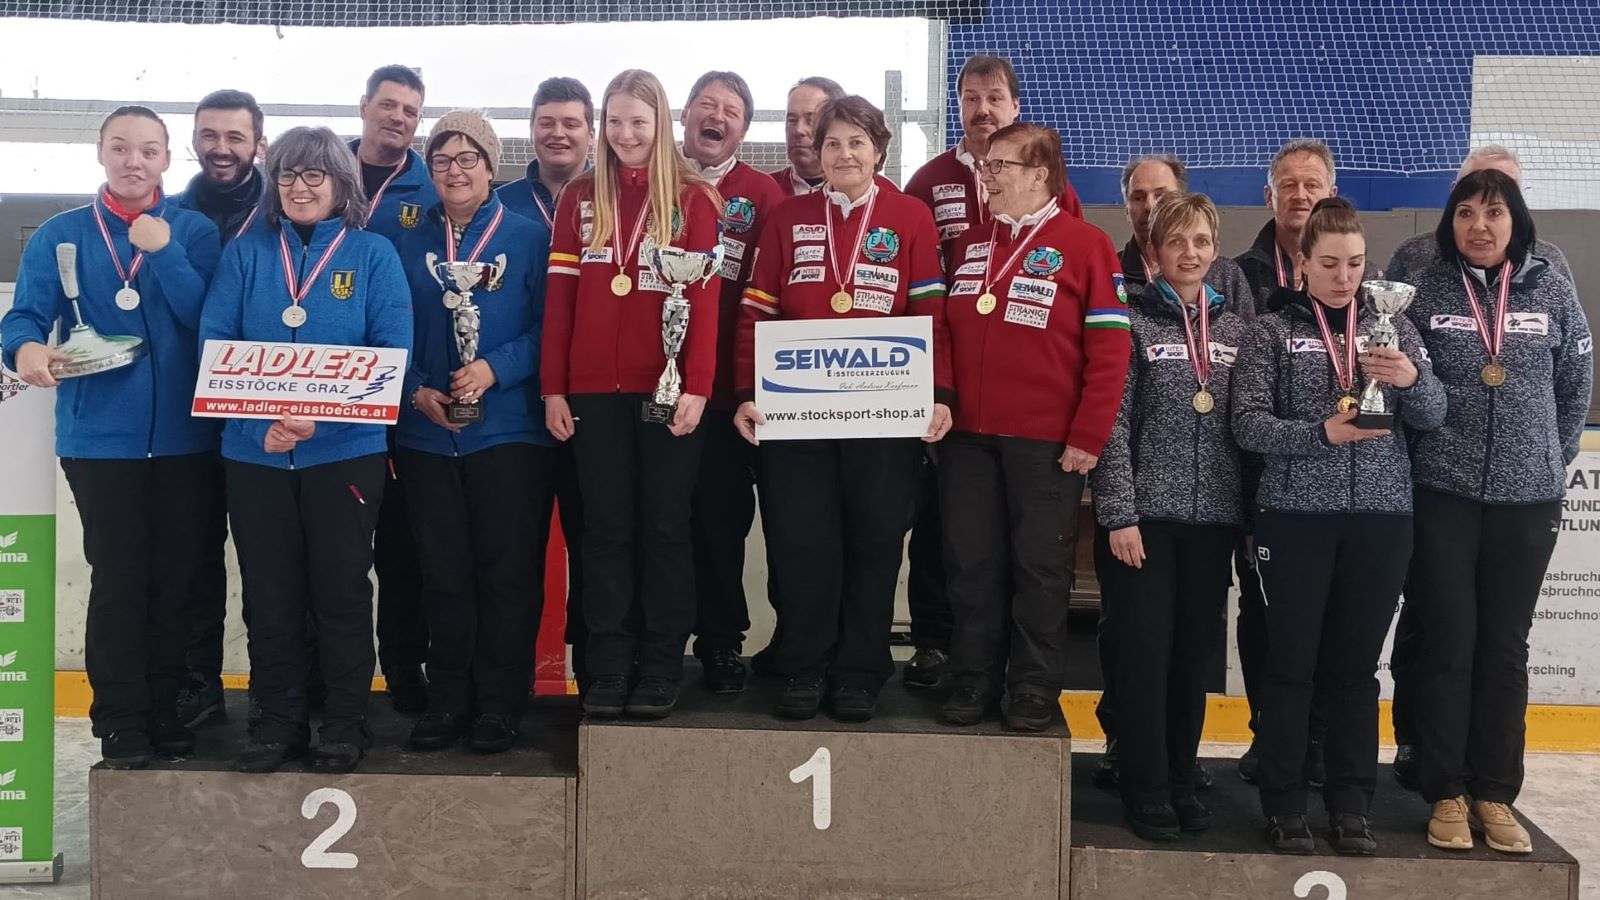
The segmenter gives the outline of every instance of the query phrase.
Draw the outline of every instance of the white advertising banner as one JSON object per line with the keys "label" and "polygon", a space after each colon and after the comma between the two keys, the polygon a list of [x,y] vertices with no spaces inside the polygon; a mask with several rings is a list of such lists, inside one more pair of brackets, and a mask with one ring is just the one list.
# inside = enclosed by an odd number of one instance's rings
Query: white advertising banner
{"label": "white advertising banner", "polygon": [[880,318],[830,319],[761,322],[756,325],[756,405],[767,421],[757,430],[760,440],[919,437],[927,432],[933,404],[932,318],[925,316],[896,316]]}
{"label": "white advertising banner", "polygon": [[198,417],[276,419],[285,414],[310,420],[394,424],[398,418],[408,353],[404,350],[301,343],[207,340],[203,349],[192,412]]}

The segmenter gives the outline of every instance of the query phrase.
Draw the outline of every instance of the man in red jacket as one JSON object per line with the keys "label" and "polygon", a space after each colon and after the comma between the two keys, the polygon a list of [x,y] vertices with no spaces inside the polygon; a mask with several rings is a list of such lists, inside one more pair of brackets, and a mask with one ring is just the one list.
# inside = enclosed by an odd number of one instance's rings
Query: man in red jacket
{"label": "man in red jacket", "polygon": [[733,356],[741,296],[753,269],[755,250],[764,224],[785,196],[777,180],[737,160],[737,153],[753,116],[753,97],[744,79],[733,72],[711,71],[697,79],[681,117],[684,128],[683,155],[720,193],[723,204],[721,241],[725,255],[722,266],[716,377],[702,425],[706,435],[691,519],[698,607],[693,652],[702,664],[708,689],[715,694],[739,693],[745,687],[746,669],[740,658],[744,636],[750,625],[743,581],[745,543],[755,515],[755,449],[740,437],[734,426]]}

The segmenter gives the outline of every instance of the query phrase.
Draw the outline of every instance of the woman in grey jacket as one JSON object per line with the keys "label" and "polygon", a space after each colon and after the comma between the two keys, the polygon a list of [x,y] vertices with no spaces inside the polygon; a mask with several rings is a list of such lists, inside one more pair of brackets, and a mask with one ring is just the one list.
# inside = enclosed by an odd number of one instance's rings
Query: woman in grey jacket
{"label": "woman in grey jacket", "polygon": [[1359,220],[1348,201],[1332,197],[1318,203],[1302,235],[1299,266],[1306,274],[1305,292],[1279,289],[1245,338],[1233,379],[1233,430],[1241,449],[1262,454],[1265,468],[1256,496],[1256,558],[1267,606],[1268,653],[1258,745],[1262,762],[1258,781],[1269,840],[1278,852],[1311,853],[1315,846],[1305,819],[1308,796],[1303,772],[1314,684],[1327,724],[1325,799],[1334,849],[1341,853],[1371,855],[1377,848],[1366,817],[1377,775],[1377,662],[1404,580],[1412,542],[1410,465],[1404,431],[1436,429],[1445,416],[1445,397],[1415,330],[1403,316],[1394,322],[1399,349],[1372,348],[1360,356],[1360,369],[1381,384],[1399,429],[1367,430],[1356,426],[1357,361],[1377,316],[1360,292],[1366,247]]}
{"label": "woman in grey jacket", "polygon": [[1416,486],[1415,549],[1407,589],[1420,636],[1414,723],[1422,794],[1435,806],[1428,830],[1429,843],[1448,849],[1469,849],[1475,826],[1494,850],[1531,853],[1531,840],[1511,810],[1522,785],[1529,631],[1539,590],[1557,538],[1568,465],[1575,459],[1590,399],[1593,338],[1571,282],[1535,253],[1535,226],[1514,180],[1497,170],[1474,172],[1456,184],[1436,232],[1441,259],[1422,274],[1409,316],[1422,335],[1450,401],[1443,427],[1417,440],[1413,455]]}

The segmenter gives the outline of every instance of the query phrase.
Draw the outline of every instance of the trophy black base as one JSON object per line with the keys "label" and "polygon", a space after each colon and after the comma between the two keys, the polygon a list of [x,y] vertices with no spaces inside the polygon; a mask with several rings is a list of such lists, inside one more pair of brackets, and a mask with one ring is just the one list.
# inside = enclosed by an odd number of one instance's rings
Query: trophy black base
{"label": "trophy black base", "polygon": [[1371,412],[1362,410],[1358,412],[1355,423],[1358,428],[1374,430],[1393,430],[1395,419],[1393,412]]}
{"label": "trophy black base", "polygon": [[453,424],[473,424],[483,421],[485,414],[484,407],[481,402],[464,403],[452,402],[446,405],[446,420]]}
{"label": "trophy black base", "polygon": [[641,405],[641,419],[646,423],[670,425],[675,417],[676,404],[660,404],[650,400],[645,400]]}

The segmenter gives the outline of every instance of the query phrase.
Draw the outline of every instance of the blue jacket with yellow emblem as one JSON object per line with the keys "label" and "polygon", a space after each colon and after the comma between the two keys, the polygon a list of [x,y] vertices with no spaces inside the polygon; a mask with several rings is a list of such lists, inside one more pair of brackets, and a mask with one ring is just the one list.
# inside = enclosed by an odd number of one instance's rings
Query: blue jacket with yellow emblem
{"label": "blue jacket with yellow emblem", "polygon": [[[372,196],[367,199],[372,206],[366,227],[367,231],[386,237],[397,249],[403,236],[421,223],[424,212],[440,201],[425,162],[417,152],[409,149],[404,169],[383,188],[374,205]],[[361,141],[356,140],[349,143],[352,154],[357,151]]]}
{"label": "blue jacket with yellow emblem", "polygon": [[418,388],[425,386],[448,394],[452,372],[462,366],[453,328],[453,314],[442,303],[444,287],[429,269],[429,259],[446,260],[445,221],[442,203],[427,211],[423,225],[402,238],[400,253],[412,295],[414,348],[406,380],[396,438],[399,445],[423,452],[452,456],[465,455],[509,442],[553,446],[555,442],[546,430],[538,378],[546,274],[550,234],[543,224],[513,213],[493,193],[472,218],[457,249],[457,259],[467,260],[497,215],[502,219],[476,260],[500,266],[500,276],[486,288],[473,291],[472,302],[480,310],[478,356],[494,371],[496,382],[483,397],[485,419],[453,433],[432,423],[409,403]]}
{"label": "blue jacket with yellow emblem", "polygon": [[[265,341],[411,349],[413,327],[409,293],[396,251],[387,240],[365,230],[351,229],[301,302],[307,314],[305,324],[291,330],[281,316],[291,303],[281,259],[280,238],[287,243],[299,279],[307,276],[344,227],[338,219],[317,223],[308,246],[287,219],[274,228],[253,228],[228,246],[207,296],[200,329],[200,339]],[[301,469],[387,451],[385,425],[318,421],[314,435],[288,453],[268,453],[263,446],[270,420],[228,419],[223,431],[222,452],[226,459],[283,469]]]}

